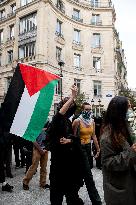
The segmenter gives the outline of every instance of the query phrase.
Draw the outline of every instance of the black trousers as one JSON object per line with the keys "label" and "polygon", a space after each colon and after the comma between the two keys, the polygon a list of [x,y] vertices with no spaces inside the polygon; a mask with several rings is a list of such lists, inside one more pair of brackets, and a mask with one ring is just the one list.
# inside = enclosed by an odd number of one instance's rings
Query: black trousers
{"label": "black trousers", "polygon": [[69,191],[64,191],[57,189],[58,188],[54,186],[55,184],[54,185],[50,187],[50,197],[51,205],[62,205],[64,194],[66,198],[67,205],[80,205],[84,203],[80,200],[78,193],[78,190],[75,189],[75,190],[71,188],[71,190]]}
{"label": "black trousers", "polygon": [[8,144],[6,148],[5,149],[4,162],[4,163],[6,167],[6,174],[9,175],[11,174],[11,170],[12,156],[12,144]]}
{"label": "black trousers", "polygon": [[24,166],[25,164],[25,155],[23,149],[24,143],[23,139],[22,139],[19,137],[15,137],[14,141],[13,146],[15,157],[16,166],[20,166],[20,162],[21,162],[21,166]]}
{"label": "black trousers", "polygon": [[4,156],[5,152],[3,146],[0,146],[0,183],[1,183],[5,182],[5,178],[4,167]]}
{"label": "black trousers", "polygon": [[86,185],[87,190],[89,195],[89,197],[92,203],[92,205],[100,205],[102,204],[101,201],[100,197],[96,188],[95,183],[93,179],[93,176],[91,171],[92,165],[91,147],[91,143],[87,144],[81,145],[82,156],[83,172],[84,177],[84,181]]}

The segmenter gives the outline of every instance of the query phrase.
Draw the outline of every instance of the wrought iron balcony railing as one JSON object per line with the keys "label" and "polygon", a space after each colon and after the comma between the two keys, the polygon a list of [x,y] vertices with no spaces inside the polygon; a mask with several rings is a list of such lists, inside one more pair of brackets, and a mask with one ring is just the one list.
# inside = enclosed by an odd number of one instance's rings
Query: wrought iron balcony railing
{"label": "wrought iron balcony railing", "polygon": [[77,17],[73,15],[72,14],[72,19],[73,19],[79,22],[83,23],[83,19],[79,18],[81,17]]}

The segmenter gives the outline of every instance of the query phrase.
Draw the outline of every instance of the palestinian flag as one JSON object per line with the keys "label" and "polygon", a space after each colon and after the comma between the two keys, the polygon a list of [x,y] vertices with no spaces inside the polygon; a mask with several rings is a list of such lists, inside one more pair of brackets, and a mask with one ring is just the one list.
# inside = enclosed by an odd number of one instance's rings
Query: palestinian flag
{"label": "palestinian flag", "polygon": [[2,128],[4,132],[9,132],[16,135],[31,141],[35,141],[37,137],[41,131],[48,117],[53,98],[54,92],[54,88],[58,81],[59,77],[46,71],[30,66],[23,64],[18,64],[15,71],[6,96],[3,104],[2,105],[0,114],[2,118]]}

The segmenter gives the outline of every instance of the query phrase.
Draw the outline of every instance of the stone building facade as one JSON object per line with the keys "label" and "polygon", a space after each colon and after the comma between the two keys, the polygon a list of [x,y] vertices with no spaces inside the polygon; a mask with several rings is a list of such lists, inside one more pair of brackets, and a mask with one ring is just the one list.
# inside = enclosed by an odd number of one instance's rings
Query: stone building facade
{"label": "stone building facade", "polygon": [[[117,54],[117,34],[114,25],[116,15],[111,0],[51,0],[0,0],[0,102],[2,102],[6,93],[16,65],[19,62],[29,64],[62,76],[62,96],[68,96],[70,91],[69,88],[74,82],[79,87],[79,91],[85,94],[86,100],[93,104],[95,109],[95,113],[100,111],[100,108],[106,108],[111,98],[118,94],[118,71],[117,67],[118,59],[116,58]],[[54,105],[59,102],[61,95],[61,82],[59,82],[55,90]],[[58,62],[64,61],[64,66],[59,66]]]}

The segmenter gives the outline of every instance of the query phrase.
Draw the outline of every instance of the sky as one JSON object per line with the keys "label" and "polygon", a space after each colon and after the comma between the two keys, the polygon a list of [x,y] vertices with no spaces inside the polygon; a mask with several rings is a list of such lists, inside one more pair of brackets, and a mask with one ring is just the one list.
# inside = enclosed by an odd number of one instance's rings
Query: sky
{"label": "sky", "polygon": [[117,30],[119,33],[120,39],[122,42],[123,47],[125,51],[125,54],[127,62],[127,72],[128,76],[127,77],[128,83],[128,87],[132,89],[136,88],[136,0],[112,0],[112,2],[115,8],[116,14],[116,21],[115,26]]}

